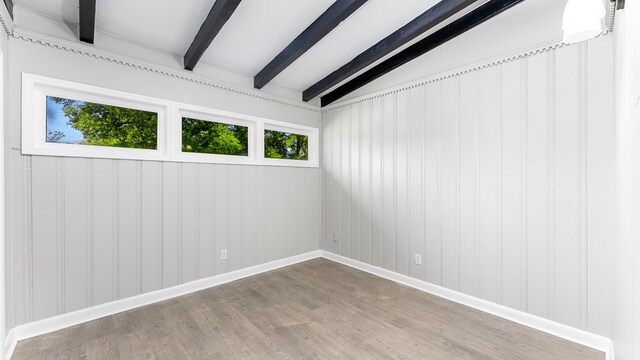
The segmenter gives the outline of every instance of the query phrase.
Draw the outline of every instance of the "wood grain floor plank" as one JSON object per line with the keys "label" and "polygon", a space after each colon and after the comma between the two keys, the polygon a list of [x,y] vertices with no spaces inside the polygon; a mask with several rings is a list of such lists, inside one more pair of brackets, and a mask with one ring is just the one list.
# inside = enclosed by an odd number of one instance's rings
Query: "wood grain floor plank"
{"label": "wood grain floor plank", "polygon": [[172,359],[385,359],[478,360],[604,360],[604,354],[497,317],[324,259],[316,259],[147,306],[19,342],[12,359],[147,359],[151,360]]}

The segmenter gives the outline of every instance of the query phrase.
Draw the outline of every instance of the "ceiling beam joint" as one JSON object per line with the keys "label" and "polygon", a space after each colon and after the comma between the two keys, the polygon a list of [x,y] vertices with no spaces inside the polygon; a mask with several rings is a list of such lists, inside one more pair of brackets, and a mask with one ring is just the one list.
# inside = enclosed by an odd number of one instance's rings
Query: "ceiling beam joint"
{"label": "ceiling beam joint", "polygon": [[442,0],[402,27],[378,42],[351,60],[346,64],[331,73],[307,89],[303,91],[303,101],[309,101],[330,89],[401,47],[417,37],[441,23],[468,6],[479,0]]}
{"label": "ceiling beam joint", "polygon": [[80,41],[91,44],[94,44],[95,36],[95,29],[96,7],[96,0],[80,0],[79,7],[79,37]]}
{"label": "ceiling beam joint", "polygon": [[12,20],[13,18],[13,1],[11,0],[4,0],[4,3],[9,14],[11,18]]}
{"label": "ceiling beam joint", "polygon": [[321,97],[321,106],[323,107],[332,103],[357,89],[434,49],[443,44],[509,9],[525,0],[491,0],[486,3],[435,32],[371,68],[340,86],[326,95]]}
{"label": "ceiling beam joint", "polygon": [[184,57],[184,66],[186,70],[193,70],[202,56],[223,27],[230,18],[242,0],[216,0],[213,6],[186,53]]}
{"label": "ceiling beam joint", "polygon": [[322,39],[359,8],[368,1],[366,0],[337,0],[321,15],[299,35],[267,65],[254,77],[254,87],[260,89],[263,87]]}

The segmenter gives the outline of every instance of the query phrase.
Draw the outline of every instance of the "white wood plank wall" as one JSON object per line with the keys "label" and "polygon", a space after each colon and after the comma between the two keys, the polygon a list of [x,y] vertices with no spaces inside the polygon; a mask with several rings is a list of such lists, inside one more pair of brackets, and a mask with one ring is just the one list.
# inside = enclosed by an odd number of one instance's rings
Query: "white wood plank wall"
{"label": "white wood plank wall", "polygon": [[[7,330],[19,325],[127,297],[318,249],[321,236],[321,169],[314,168],[267,167],[165,162],[25,156],[21,155],[21,86],[23,73],[35,74],[243,114],[320,127],[321,117],[319,112],[192,82],[97,58],[87,54],[11,38],[11,55],[7,84],[11,91],[6,124],[7,185],[6,288]],[[220,261],[221,249],[228,249],[228,260]]]}
{"label": "white wood plank wall", "polygon": [[[22,156],[19,150],[13,150],[11,159],[14,179],[13,198],[11,211],[14,223],[12,241],[9,245],[11,269],[10,327],[139,294],[318,249],[321,230],[321,177],[319,168],[262,167],[140,161]],[[221,249],[228,249],[228,260],[220,261]]]}
{"label": "white wood plank wall", "polygon": [[[615,141],[613,63],[613,37],[608,35],[580,45],[564,47],[423,85],[335,108],[323,114],[324,217],[323,249],[605,336],[612,336],[615,214]],[[422,255],[423,265],[415,265],[414,254]]]}

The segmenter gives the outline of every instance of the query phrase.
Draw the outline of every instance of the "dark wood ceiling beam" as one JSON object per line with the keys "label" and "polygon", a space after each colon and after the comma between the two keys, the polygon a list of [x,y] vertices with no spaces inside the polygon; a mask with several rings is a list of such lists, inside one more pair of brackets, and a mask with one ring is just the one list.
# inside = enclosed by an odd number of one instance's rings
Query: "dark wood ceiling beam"
{"label": "dark wood ceiling beam", "polygon": [[405,25],[371,47],[366,50],[344,65],[310,87],[303,92],[303,101],[308,101],[320,95],[326,91],[384,57],[430,29],[431,29],[466,7],[478,0],[442,0],[426,11]]}
{"label": "dark wood ceiling beam", "polygon": [[13,1],[11,0],[4,0],[4,3],[6,7],[11,18],[13,19]]}
{"label": "dark wood ceiling beam", "polygon": [[455,21],[405,49],[342,85],[321,98],[321,106],[326,106],[359,88],[426,53],[481,24],[525,0],[492,0]]}
{"label": "dark wood ceiling beam", "polygon": [[260,89],[268,83],[329,33],[343,21],[364,4],[368,0],[337,0],[319,17],[311,24],[254,77],[254,87]]}
{"label": "dark wood ceiling beam", "polygon": [[79,37],[80,41],[92,44],[94,43],[95,29],[96,5],[96,0],[80,0],[79,5]]}
{"label": "dark wood ceiling beam", "polygon": [[190,46],[184,57],[184,67],[188,70],[193,70],[204,53],[222,28],[232,15],[242,0],[216,0],[213,6]]}

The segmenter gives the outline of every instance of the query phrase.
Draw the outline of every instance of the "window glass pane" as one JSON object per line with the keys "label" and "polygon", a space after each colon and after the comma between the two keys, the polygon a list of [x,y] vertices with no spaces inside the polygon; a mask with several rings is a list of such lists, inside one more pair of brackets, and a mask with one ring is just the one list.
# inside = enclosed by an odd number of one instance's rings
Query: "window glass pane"
{"label": "window glass pane", "polygon": [[264,155],[267,158],[301,160],[308,160],[308,136],[292,133],[270,130],[265,130],[264,135]]}
{"label": "window glass pane", "polygon": [[242,156],[248,156],[248,127],[183,117],[182,120],[182,152],[188,152]]}
{"label": "window glass pane", "polygon": [[145,149],[157,149],[157,132],[158,114],[152,112],[62,98],[47,96],[46,103],[47,128],[46,141],[52,143],[78,144]]}

